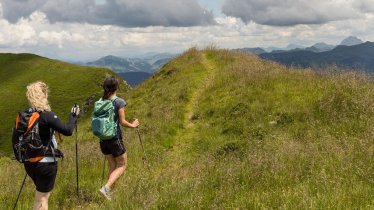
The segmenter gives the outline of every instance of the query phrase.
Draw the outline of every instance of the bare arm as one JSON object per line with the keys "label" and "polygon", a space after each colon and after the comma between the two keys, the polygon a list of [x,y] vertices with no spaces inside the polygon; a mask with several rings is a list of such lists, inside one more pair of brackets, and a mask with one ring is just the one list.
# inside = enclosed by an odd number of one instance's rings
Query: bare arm
{"label": "bare arm", "polygon": [[134,119],[134,121],[132,123],[128,122],[125,118],[125,110],[126,109],[122,108],[118,110],[118,114],[120,123],[121,125],[129,128],[135,128],[139,126],[139,122],[138,119]]}

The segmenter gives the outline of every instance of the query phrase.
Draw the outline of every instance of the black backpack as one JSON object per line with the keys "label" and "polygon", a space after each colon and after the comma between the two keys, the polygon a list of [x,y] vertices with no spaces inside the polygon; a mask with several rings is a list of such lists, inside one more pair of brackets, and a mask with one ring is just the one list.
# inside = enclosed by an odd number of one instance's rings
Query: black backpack
{"label": "black backpack", "polygon": [[63,157],[63,153],[58,149],[54,149],[52,145],[51,146],[53,132],[51,132],[51,137],[47,146],[43,145],[41,138],[39,134],[39,121],[40,113],[30,108],[23,112],[19,112],[16,118],[15,127],[13,128],[12,143],[14,154],[17,160],[22,163],[34,163],[39,161],[46,156],[55,157]]}

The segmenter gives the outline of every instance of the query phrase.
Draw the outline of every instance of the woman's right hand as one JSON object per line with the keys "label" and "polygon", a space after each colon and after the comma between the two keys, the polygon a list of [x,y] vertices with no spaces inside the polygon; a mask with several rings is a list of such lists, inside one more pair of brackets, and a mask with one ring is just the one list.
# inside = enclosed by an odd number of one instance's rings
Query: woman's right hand
{"label": "woman's right hand", "polygon": [[139,125],[140,124],[138,119],[135,118],[132,123],[132,126],[135,128],[137,128]]}

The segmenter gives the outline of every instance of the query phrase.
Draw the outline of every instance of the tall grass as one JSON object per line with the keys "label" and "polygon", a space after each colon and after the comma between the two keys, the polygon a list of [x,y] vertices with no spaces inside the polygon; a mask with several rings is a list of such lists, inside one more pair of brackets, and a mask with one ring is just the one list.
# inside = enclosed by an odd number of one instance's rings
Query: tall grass
{"label": "tall grass", "polygon": [[[60,166],[55,189],[50,200],[50,207],[58,209],[370,209],[374,208],[374,143],[373,138],[374,102],[373,81],[364,75],[348,72],[321,73],[311,70],[289,69],[274,63],[267,62],[246,54],[211,48],[201,51],[194,48],[169,63],[159,72],[136,89],[119,95],[127,100],[126,115],[129,119],[136,117],[140,119],[140,128],[148,157],[146,164],[141,160],[143,153],[134,130],[124,129],[125,142],[129,156],[129,163],[125,174],[115,186],[114,200],[108,203],[98,195],[103,161],[97,141],[90,132],[89,121],[82,121],[79,128],[81,189],[79,200],[75,194],[74,149],[74,138],[67,138],[60,144],[67,157]],[[5,157],[0,162],[0,205],[5,209],[9,208],[14,200],[23,172],[22,167]],[[20,210],[32,207],[33,185],[29,180],[21,200]]]}

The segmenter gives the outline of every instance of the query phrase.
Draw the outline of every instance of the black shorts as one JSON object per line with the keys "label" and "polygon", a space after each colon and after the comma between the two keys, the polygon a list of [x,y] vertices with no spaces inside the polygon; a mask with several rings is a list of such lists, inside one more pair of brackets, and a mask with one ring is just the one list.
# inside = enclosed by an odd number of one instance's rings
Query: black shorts
{"label": "black shorts", "polygon": [[47,193],[49,192],[53,189],[57,173],[57,163],[41,163],[37,162],[39,163],[28,164],[24,164],[25,169],[28,175],[33,181],[36,187],[36,190],[43,193]]}
{"label": "black shorts", "polygon": [[101,150],[104,155],[110,155],[110,153],[113,157],[117,157],[125,153],[126,151],[122,139],[112,139],[110,140],[101,140],[100,142],[100,146]]}

